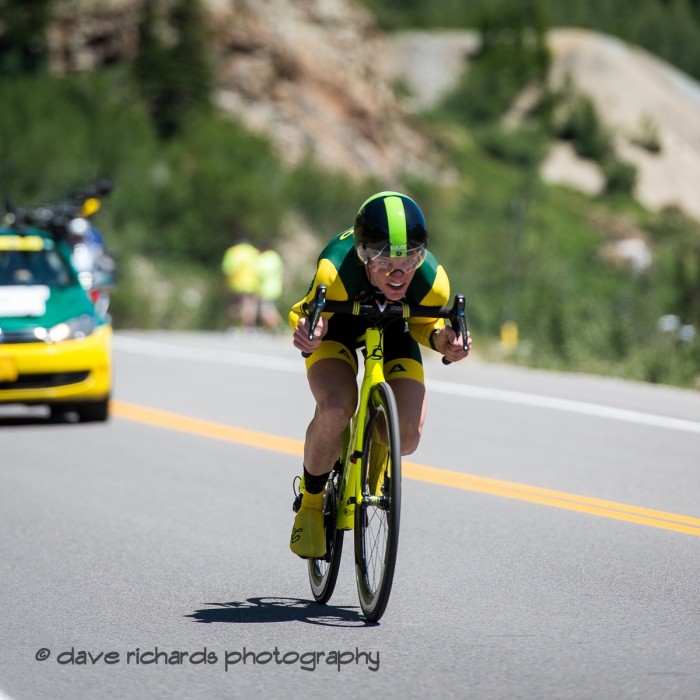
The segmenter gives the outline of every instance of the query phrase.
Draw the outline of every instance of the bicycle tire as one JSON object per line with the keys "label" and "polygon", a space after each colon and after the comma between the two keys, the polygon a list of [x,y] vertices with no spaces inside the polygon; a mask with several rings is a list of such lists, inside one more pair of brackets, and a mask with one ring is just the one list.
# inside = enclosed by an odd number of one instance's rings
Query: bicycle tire
{"label": "bicycle tire", "polygon": [[[393,392],[387,383],[380,383],[373,390],[370,396],[367,426],[364,438],[360,488],[363,496],[363,503],[355,508],[355,557],[357,585],[361,608],[367,620],[377,622],[386,610],[393,582],[399,538],[401,496],[401,457],[398,413]],[[377,506],[364,500],[365,496],[379,496],[382,500]]]}
{"label": "bicycle tire", "polygon": [[326,536],[326,556],[321,559],[308,559],[308,566],[309,579],[313,596],[317,603],[326,604],[332,595],[336,584],[342,553],[344,531],[336,528],[336,520],[337,504],[339,496],[340,474],[335,469],[328,481],[324,506],[324,513]]}

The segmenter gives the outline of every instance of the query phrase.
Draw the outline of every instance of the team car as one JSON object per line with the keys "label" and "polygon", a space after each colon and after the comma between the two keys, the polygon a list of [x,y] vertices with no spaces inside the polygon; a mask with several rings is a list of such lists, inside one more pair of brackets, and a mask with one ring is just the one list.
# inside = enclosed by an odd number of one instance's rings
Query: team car
{"label": "team car", "polygon": [[81,421],[107,421],[112,378],[111,361],[111,327],[109,316],[97,313],[72,264],[70,246],[47,229],[31,226],[0,226],[0,404],[48,404],[53,415],[68,412],[76,412]]}

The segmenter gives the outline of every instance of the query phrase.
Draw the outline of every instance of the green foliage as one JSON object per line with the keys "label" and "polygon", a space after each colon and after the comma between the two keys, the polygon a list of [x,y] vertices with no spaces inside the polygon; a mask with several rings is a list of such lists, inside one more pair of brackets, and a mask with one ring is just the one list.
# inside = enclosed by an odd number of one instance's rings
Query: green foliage
{"label": "green foliage", "polygon": [[119,328],[167,328],[175,330],[208,329],[220,329],[224,327],[226,315],[226,303],[225,286],[217,269],[169,260],[155,261],[135,254],[120,260],[120,277],[118,286],[109,308],[114,325]]}
{"label": "green foliage", "polygon": [[[686,341],[657,329],[658,319],[665,314],[677,314],[683,323],[700,328],[700,227],[673,210],[651,217],[625,197],[607,197],[594,203],[582,194],[539,184],[529,168],[490,158],[465,132],[443,122],[430,123],[460,176],[452,189],[439,188],[427,182],[410,182],[410,190],[424,209],[431,231],[431,248],[448,270],[453,291],[464,291],[467,297],[468,318],[478,351],[494,358],[485,339],[498,337],[502,320],[513,311],[520,330],[521,342],[512,360],[544,368],[612,374],[633,379],[693,386],[700,373],[700,339]],[[617,218],[631,219],[649,229],[654,259],[651,269],[641,273],[605,262],[599,250],[618,228]],[[525,200],[524,217],[517,217],[517,201]]]}
{"label": "green foliage", "polygon": [[613,194],[631,194],[635,187],[637,176],[637,168],[632,164],[613,157],[609,157],[603,161],[602,167],[606,182],[606,192]]}
{"label": "green foliage", "polygon": [[[346,178],[319,171],[309,160],[291,171],[283,166],[268,140],[250,133],[237,123],[210,112],[193,112],[183,123],[181,133],[163,142],[159,137],[146,106],[124,71],[116,68],[95,74],[55,78],[44,76],[0,81],[0,192],[9,193],[14,203],[29,206],[60,199],[69,191],[108,175],[117,185],[95,221],[104,230],[110,247],[120,252],[121,279],[114,298],[114,322],[132,327],[218,327],[225,319],[219,267],[225,249],[243,236],[258,244],[279,242],[290,211],[297,211],[312,230],[322,231],[329,237],[353,221],[358,205],[380,186],[376,183],[355,183]],[[180,299],[190,286],[196,288],[207,302],[194,309]],[[186,286],[178,278],[193,278]]]}
{"label": "green foliage", "polygon": [[[468,124],[487,124],[500,117],[508,108],[518,93],[531,81],[545,81],[549,64],[549,55],[544,38],[547,26],[545,14],[532,16],[523,12],[521,3],[505,0],[494,7],[485,5],[479,19],[483,45],[480,53],[469,65],[456,89],[444,100],[444,109],[453,117],[461,120]],[[534,33],[527,31],[529,19],[534,23]]]}
{"label": "green foliage", "polygon": [[9,79],[0,82],[0,171],[0,187],[20,203],[29,204],[51,200],[70,190],[95,180],[101,175],[110,174],[128,187],[135,195],[144,188],[149,163],[154,154],[156,139],[144,107],[129,91],[121,73],[103,74],[65,79],[57,79],[46,76]]}
{"label": "green foliage", "polygon": [[175,140],[160,152],[162,160],[150,168],[152,184],[149,188],[149,223],[159,234],[144,240],[143,251],[154,256],[173,256],[215,266],[232,240],[243,237],[260,242],[278,229],[288,201],[285,175],[268,142],[252,135],[233,123],[207,116],[198,115],[187,123],[181,139]]}
{"label": "green foliage", "polygon": [[480,10],[479,3],[460,0],[433,0],[429,2],[422,0],[363,0],[364,4],[370,8],[376,15],[382,27],[389,31],[398,29],[436,27],[475,26],[480,16]]}
{"label": "green foliage", "polygon": [[648,114],[644,114],[640,120],[638,132],[632,136],[631,141],[637,145],[652,153],[659,153],[661,150],[661,143],[658,126],[654,120]]}
{"label": "green foliage", "polygon": [[139,50],[134,63],[134,76],[149,106],[160,136],[168,138],[180,133],[189,114],[194,108],[207,108],[213,79],[207,51],[207,39],[200,0],[178,0],[169,8],[160,0],[146,0],[139,29]]}
{"label": "green foliage", "polygon": [[656,267],[659,275],[668,281],[664,297],[665,312],[677,315],[683,324],[693,324],[700,332],[700,224],[687,218],[676,207],[668,207],[652,218],[647,227],[655,244],[657,255]]}
{"label": "green foliage", "polygon": [[17,75],[25,73],[34,73],[42,70],[46,67],[47,47],[46,32],[51,16],[50,8],[51,0],[0,0],[0,76]]}
{"label": "green foliage", "polygon": [[488,153],[506,162],[525,167],[532,167],[537,165],[545,156],[548,146],[547,133],[538,124],[530,124],[516,129],[506,129],[497,125],[484,128],[474,133],[477,143]]}
{"label": "green foliage", "polygon": [[559,97],[560,101],[559,109],[555,111],[553,127],[555,134],[560,138],[572,141],[576,152],[583,157],[602,162],[611,155],[612,149],[610,136],[602,124],[592,101],[589,97],[574,93],[570,86],[565,88]]}

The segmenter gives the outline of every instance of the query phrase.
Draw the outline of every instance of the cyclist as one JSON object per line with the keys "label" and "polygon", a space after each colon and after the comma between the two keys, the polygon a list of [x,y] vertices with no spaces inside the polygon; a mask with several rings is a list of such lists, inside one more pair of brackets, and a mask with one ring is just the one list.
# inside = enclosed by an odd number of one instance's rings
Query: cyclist
{"label": "cyclist", "polygon": [[[312,342],[308,340],[308,320],[303,317],[306,305],[313,299],[318,284],[327,285],[327,300],[363,300],[379,292],[388,300],[443,307],[449,300],[449,280],[443,268],[428,250],[428,236],[424,216],[415,202],[405,195],[394,192],[381,192],[369,198],[359,210],[353,227],[334,237],[320,254],[315,276],[307,296],[293,307],[289,317],[294,333],[294,347],[310,355],[306,360],[308,382],[317,405],[314,417],[308,427],[304,449],[304,486],[300,508],[295,518],[290,545],[292,551],[305,559],[322,557],[326,550],[323,514],[323,492],[330,472],[342,449],[342,435],[356,409],[358,397],[356,348],[368,322],[358,317],[340,316],[320,317]],[[389,320],[384,327],[384,373],[395,395],[398,408],[402,454],[409,455],[417,449],[426,412],[426,402],[420,344],[437,351],[454,363],[466,357],[462,341],[443,319]]]}
{"label": "cyclist", "polygon": [[254,330],[256,325],[258,306],[258,293],[260,282],[257,266],[258,258],[260,254],[259,250],[244,239],[228,249],[225,253],[222,263],[222,271],[226,276],[230,295],[229,316],[234,322],[239,319],[246,330]]}
{"label": "cyclist", "polygon": [[284,276],[284,264],[281,256],[274,250],[266,246],[257,259],[257,270],[260,282],[259,287],[259,318],[262,325],[269,328],[274,329],[282,322],[282,318],[278,310],[275,302],[282,295]]}

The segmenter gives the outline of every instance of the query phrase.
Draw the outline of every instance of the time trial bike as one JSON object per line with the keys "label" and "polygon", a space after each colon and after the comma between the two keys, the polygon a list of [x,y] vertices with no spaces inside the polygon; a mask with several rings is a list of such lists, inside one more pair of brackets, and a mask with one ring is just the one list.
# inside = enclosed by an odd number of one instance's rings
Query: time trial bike
{"label": "time trial bike", "polygon": [[[357,410],[344,434],[343,450],[330,475],[324,497],[326,553],[323,558],[307,560],[312,592],[316,601],[324,605],[331,597],[337,580],[345,531],[354,529],[355,571],[361,608],[367,620],[377,622],[385,612],[392,586],[398,547],[401,503],[401,452],[398,413],[393,391],[385,379],[383,369],[383,331],[387,323],[407,321],[412,317],[428,319],[440,318],[449,319],[454,330],[462,339],[464,350],[468,351],[464,296],[457,293],[452,308],[415,305],[388,301],[380,295],[365,301],[326,301],[326,286],[318,285],[313,299],[305,310],[309,320],[308,337],[310,341],[322,312],[364,317],[369,323],[364,336],[364,372]],[[299,508],[304,486],[302,481],[294,510]],[[443,364],[451,363],[443,357]]]}

